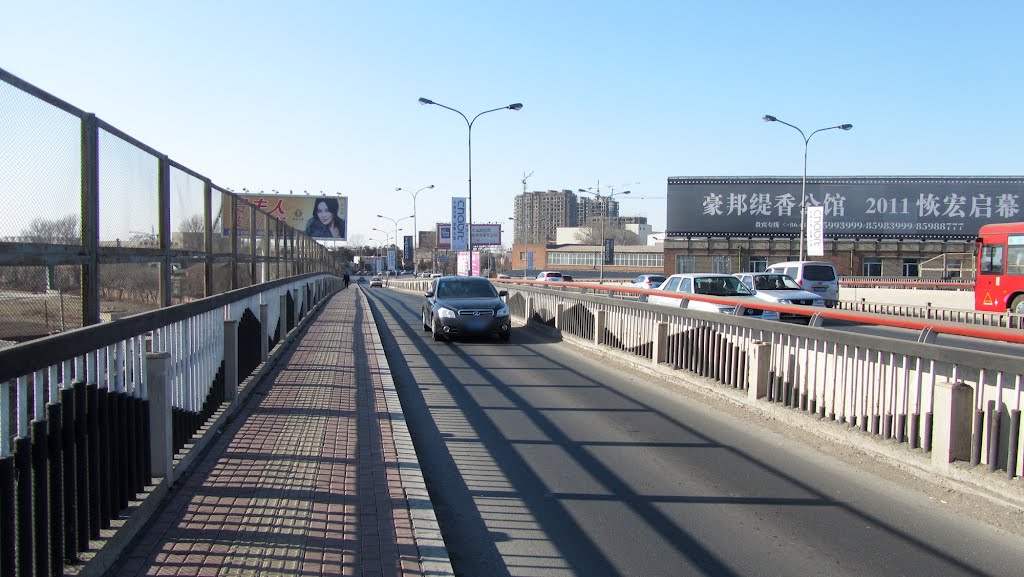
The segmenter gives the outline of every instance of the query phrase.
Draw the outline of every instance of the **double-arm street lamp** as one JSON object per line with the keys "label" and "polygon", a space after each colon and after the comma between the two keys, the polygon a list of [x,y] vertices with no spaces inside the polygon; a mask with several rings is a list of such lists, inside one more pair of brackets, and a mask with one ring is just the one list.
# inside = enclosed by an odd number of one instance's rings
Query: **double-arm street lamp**
{"label": "double-arm street lamp", "polygon": [[[468,185],[467,208],[467,246],[469,251],[473,252],[472,235],[472,128],[477,118],[484,114],[506,109],[518,111],[524,106],[520,103],[516,103],[493,109],[484,111],[479,113],[470,120],[461,111],[422,97],[417,100],[424,105],[433,105],[441,107],[459,114],[466,122],[468,130]],[[453,237],[456,223],[452,222]]]}
{"label": "double-arm street lamp", "polygon": [[[408,219],[413,218],[413,215],[402,217],[395,219],[379,214],[378,213],[377,217],[387,220],[393,223],[394,227],[394,235],[396,250],[396,255],[397,253],[398,247],[397,243],[399,230],[398,223],[404,220]],[[397,261],[396,266],[397,268]]]}
{"label": "double-arm street lamp", "polygon": [[583,189],[579,189],[580,193],[590,194],[596,197],[603,213],[601,219],[601,241],[600,245],[601,249],[599,259],[600,266],[599,269],[599,283],[603,282],[603,276],[605,260],[605,237],[606,233],[605,229],[608,216],[610,200],[616,196],[631,194],[629,190],[611,193],[607,195],[602,195],[599,189],[597,192]]}
{"label": "double-arm street lamp", "polygon": [[847,131],[853,128],[853,124],[844,124],[822,128],[810,133],[810,135],[805,136],[803,131],[796,126],[788,123],[770,115],[765,115],[761,118],[766,122],[778,122],[795,129],[799,132],[804,142],[804,161],[802,187],[800,211],[799,252],[799,260],[803,261],[805,256],[805,246],[806,240],[805,236],[806,218],[806,193],[807,171],[807,158],[808,144],[811,137],[815,134],[826,130],[837,129]]}
{"label": "double-arm street lamp", "polygon": [[419,193],[427,189],[433,189],[435,185],[431,184],[414,191],[400,187],[396,187],[394,191],[404,191],[410,193],[413,199],[414,207],[413,217],[414,223],[414,231],[413,240],[414,252],[417,245],[418,229],[416,217],[417,210],[416,205],[416,200]]}

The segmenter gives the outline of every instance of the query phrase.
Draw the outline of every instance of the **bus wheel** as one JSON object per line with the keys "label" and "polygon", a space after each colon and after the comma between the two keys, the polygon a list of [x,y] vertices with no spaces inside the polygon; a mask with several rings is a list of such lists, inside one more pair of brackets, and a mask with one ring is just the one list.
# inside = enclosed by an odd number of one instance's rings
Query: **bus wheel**
{"label": "bus wheel", "polygon": [[1010,308],[1010,312],[1020,314],[1024,314],[1024,295],[1019,295],[1014,299]]}

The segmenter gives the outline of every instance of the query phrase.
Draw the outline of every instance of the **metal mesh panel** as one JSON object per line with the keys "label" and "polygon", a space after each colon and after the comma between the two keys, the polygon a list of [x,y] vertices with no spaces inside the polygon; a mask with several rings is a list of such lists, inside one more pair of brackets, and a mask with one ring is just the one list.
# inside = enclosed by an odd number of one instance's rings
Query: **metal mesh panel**
{"label": "metal mesh panel", "polygon": [[81,235],[80,199],[81,183],[81,122],[77,117],[38,99],[0,80],[0,190],[0,196],[3,200],[3,210],[0,214],[0,240],[11,242],[66,244],[79,244]]}
{"label": "metal mesh panel", "polygon": [[0,314],[5,319],[0,325],[0,340],[19,342],[81,326],[81,304],[79,280],[79,268],[74,266],[2,266],[0,270]]}
{"label": "metal mesh panel", "polygon": [[115,320],[120,317],[160,308],[159,295],[159,269],[157,263],[112,263],[99,265],[100,306],[101,317]]}
{"label": "metal mesh panel", "polygon": [[231,254],[231,230],[234,225],[231,220],[231,209],[232,197],[229,193],[215,190],[212,196],[213,203],[212,214],[214,219],[213,236],[213,250],[215,254]]}
{"label": "metal mesh panel", "polygon": [[205,295],[204,263],[200,262],[175,270],[172,274],[173,305],[203,298]]}
{"label": "metal mesh panel", "polygon": [[170,174],[170,206],[171,245],[172,249],[205,252],[204,183],[203,181],[175,167],[171,167]]}
{"label": "metal mesh panel", "polygon": [[102,246],[158,247],[158,163],[155,157],[105,130],[100,130],[98,162],[99,169],[99,241]]}

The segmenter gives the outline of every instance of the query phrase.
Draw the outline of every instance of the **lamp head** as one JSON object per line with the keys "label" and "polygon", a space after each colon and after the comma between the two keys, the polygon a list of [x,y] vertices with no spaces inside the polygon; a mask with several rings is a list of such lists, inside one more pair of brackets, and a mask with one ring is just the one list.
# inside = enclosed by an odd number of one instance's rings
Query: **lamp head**
{"label": "lamp head", "polygon": [[508,109],[517,111],[522,109],[523,105],[520,103],[515,103],[508,106],[507,107]]}
{"label": "lamp head", "polygon": [[386,218],[382,215],[379,214],[375,215],[379,218]]}
{"label": "lamp head", "polygon": [[425,105],[431,104],[435,104],[434,102],[426,98],[422,97],[418,99],[419,103]]}
{"label": "lamp head", "polygon": [[775,122],[779,119],[771,115],[764,115],[762,118],[763,121],[768,122]]}
{"label": "lamp head", "polygon": [[853,125],[851,124],[843,124],[839,126],[839,128],[845,131],[852,129]]}
{"label": "lamp head", "polygon": [[403,189],[400,187],[395,187],[394,191],[400,191]]}
{"label": "lamp head", "polygon": [[430,185],[426,188],[433,189],[434,187],[434,185],[432,184]]}

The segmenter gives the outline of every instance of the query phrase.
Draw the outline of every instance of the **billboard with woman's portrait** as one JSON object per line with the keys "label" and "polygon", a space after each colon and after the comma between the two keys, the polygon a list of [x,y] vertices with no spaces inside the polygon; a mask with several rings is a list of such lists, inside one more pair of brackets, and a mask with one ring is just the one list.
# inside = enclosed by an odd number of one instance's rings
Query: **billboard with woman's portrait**
{"label": "billboard with woman's portrait", "polygon": [[[282,221],[314,238],[328,240],[347,240],[347,197],[339,196],[292,196],[241,194],[238,196],[273,218]],[[249,227],[249,212],[240,204],[237,221],[238,235],[247,235]],[[226,202],[222,209],[222,223],[230,223],[230,206]],[[224,236],[230,234],[230,228],[226,226],[222,228]],[[256,230],[257,234],[262,234],[262,230]]]}

